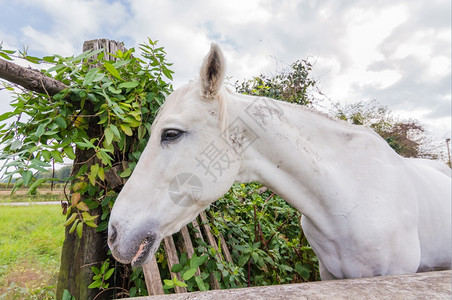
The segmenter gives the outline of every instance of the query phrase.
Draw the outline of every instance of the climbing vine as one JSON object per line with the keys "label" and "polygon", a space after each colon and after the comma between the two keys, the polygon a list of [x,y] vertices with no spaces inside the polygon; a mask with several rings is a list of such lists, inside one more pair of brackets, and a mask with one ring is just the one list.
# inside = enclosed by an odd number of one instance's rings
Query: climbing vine
{"label": "climbing vine", "polygon": [[[29,193],[35,193],[37,188],[46,181],[53,179],[39,177],[39,173],[47,172],[55,164],[75,159],[73,171],[70,177],[66,178],[68,207],[64,209],[68,217],[64,225],[69,229],[69,233],[82,237],[85,226],[94,227],[99,233],[107,229],[110,211],[123,182],[131,173],[144,149],[150,134],[151,126],[158,109],[172,89],[170,82],[172,78],[171,64],[166,61],[164,49],[150,39],[139,47],[140,56],[135,49],[108,54],[115,57],[115,61],[106,60],[104,50],[88,51],[77,56],[67,57],[56,55],[40,58],[28,56],[25,52],[18,55],[33,63],[50,65],[50,68],[41,70],[44,74],[65,84],[69,87],[52,96],[46,93],[38,93],[4,82],[2,87],[14,93],[14,99],[11,103],[12,110],[0,115],[0,143],[3,149],[1,155],[3,177],[14,183],[13,192],[22,186],[29,187]],[[88,287],[104,289],[108,288],[107,280],[112,276],[112,269],[105,261],[100,268],[93,267],[93,283]],[[0,48],[1,58],[10,59],[15,56],[15,52]],[[76,153],[90,153],[89,157],[80,156]]]}
{"label": "climbing vine", "polygon": [[[0,121],[10,121],[2,125],[0,143],[4,146],[0,159],[5,162],[3,166],[7,178],[19,177],[14,184],[14,189],[27,185],[31,194],[41,184],[48,179],[36,179],[37,172],[46,172],[54,162],[61,163],[67,158],[72,160],[76,158],[75,149],[93,151],[93,156],[86,161],[76,174],[72,174],[72,193],[66,226],[71,226],[70,232],[76,231],[81,237],[83,229],[82,223],[97,228],[93,220],[100,216],[91,216],[89,210],[99,206],[105,207],[98,230],[105,230],[108,223],[108,214],[116,195],[115,191],[109,188],[105,175],[120,162],[128,162],[121,165],[119,177],[126,178],[130,175],[144,148],[150,134],[150,128],[158,108],[163,102],[165,97],[171,90],[171,86],[166,80],[172,80],[172,73],[166,60],[163,48],[157,48],[155,42],[149,40],[147,44],[140,45],[143,58],[134,57],[135,48],[124,52],[120,50],[114,54],[115,62],[104,60],[104,50],[88,51],[75,57],[49,56],[38,60],[53,65],[44,73],[66,84],[68,88],[53,96],[28,91],[15,93],[15,99],[11,104],[13,110],[0,116]],[[87,125],[94,120],[101,128],[99,136],[91,137],[87,131],[92,129]],[[6,88],[15,92],[12,86],[5,84]],[[81,202],[81,195],[87,195]],[[3,55],[12,54],[3,52]]]}

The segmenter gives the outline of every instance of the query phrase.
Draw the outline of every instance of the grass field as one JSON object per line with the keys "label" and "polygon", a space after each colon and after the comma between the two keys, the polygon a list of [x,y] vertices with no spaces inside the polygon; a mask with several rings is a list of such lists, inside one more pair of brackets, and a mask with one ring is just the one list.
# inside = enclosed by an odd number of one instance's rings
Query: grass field
{"label": "grass field", "polygon": [[57,279],[61,250],[64,238],[64,229],[63,225],[65,218],[59,205],[43,206],[14,207],[0,206],[0,299],[52,299]]}

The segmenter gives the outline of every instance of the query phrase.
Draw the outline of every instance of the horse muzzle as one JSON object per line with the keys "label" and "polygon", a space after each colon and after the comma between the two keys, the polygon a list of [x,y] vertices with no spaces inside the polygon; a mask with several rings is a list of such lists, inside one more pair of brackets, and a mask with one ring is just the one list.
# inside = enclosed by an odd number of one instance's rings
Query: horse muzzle
{"label": "horse muzzle", "polygon": [[133,230],[122,231],[118,225],[110,224],[108,232],[108,245],[115,259],[122,263],[128,264],[129,262],[134,267],[138,267],[144,264],[151,255],[154,255],[159,246],[161,239],[155,230],[155,224],[148,224],[148,226],[140,226]]}

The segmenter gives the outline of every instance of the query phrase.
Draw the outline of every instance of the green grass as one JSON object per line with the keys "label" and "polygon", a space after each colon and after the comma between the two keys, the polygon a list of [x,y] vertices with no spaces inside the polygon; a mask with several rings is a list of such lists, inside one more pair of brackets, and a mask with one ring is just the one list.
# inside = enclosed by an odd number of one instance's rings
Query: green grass
{"label": "green grass", "polygon": [[64,238],[64,229],[63,225],[65,218],[61,211],[61,207],[57,205],[39,206],[13,207],[0,206],[0,299],[46,299],[51,296],[56,284],[62,246]]}

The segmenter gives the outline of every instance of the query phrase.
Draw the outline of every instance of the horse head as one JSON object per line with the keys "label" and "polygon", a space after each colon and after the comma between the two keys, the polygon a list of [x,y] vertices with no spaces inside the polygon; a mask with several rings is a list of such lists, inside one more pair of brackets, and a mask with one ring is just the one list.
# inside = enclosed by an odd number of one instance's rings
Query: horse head
{"label": "horse head", "polygon": [[[226,115],[226,99],[228,92],[223,85],[225,70],[223,54],[217,45],[212,44],[210,51],[204,60],[201,68],[199,80],[183,87],[170,94],[161,108],[152,126],[150,139],[131,176],[118,196],[111,213],[108,231],[108,244],[114,257],[121,262],[139,266],[154,254],[163,238],[177,232],[185,225],[192,220],[211,203],[223,195],[234,182],[239,169],[238,158],[234,149],[229,146],[227,138],[222,137]],[[213,164],[215,159],[217,167],[222,167],[220,176],[216,176],[212,170],[218,171]]]}

